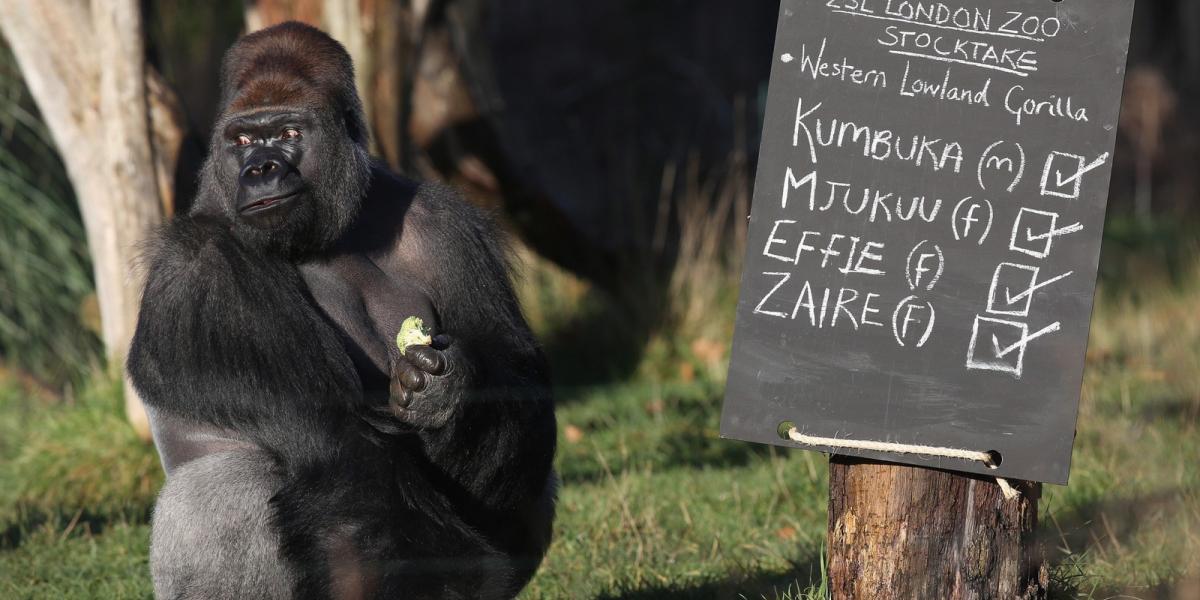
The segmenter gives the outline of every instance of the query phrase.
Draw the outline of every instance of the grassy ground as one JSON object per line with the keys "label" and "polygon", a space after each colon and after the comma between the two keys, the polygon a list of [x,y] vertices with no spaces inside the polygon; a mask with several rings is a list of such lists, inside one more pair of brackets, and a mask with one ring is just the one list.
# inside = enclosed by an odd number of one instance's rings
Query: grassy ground
{"label": "grassy ground", "polygon": [[[646,353],[632,356],[618,323],[631,319],[572,279],[542,264],[528,271],[521,290],[529,312],[550,347],[559,374],[560,472],[563,480],[556,541],[524,598],[821,598],[822,544],[825,523],[826,467],[822,455],[718,440],[717,427],[729,323],[710,314],[731,315],[731,279],[693,265],[672,283],[670,297],[689,299],[663,316],[672,334],[639,340]],[[1061,598],[1200,598],[1200,353],[1200,268],[1176,281],[1143,273],[1135,292],[1102,291],[1094,323],[1071,486],[1046,488],[1041,529],[1053,559],[1055,594]],[[135,441],[120,418],[119,387],[95,383],[66,401],[41,399],[12,381],[0,385],[0,598],[149,598],[146,558],[149,513],[161,476],[153,450]]]}

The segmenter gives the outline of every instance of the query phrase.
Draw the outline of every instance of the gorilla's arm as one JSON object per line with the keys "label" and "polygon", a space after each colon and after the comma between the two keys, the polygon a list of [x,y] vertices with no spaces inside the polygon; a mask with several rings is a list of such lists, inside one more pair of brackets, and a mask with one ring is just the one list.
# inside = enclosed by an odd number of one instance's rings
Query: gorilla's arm
{"label": "gorilla's arm", "polygon": [[234,433],[290,459],[307,460],[336,450],[327,431],[343,423],[362,395],[359,380],[337,336],[312,307],[298,273],[289,263],[245,249],[220,220],[180,217],[167,226],[151,248],[150,267],[128,363],[131,379],[149,406],[174,416]]}
{"label": "gorilla's arm", "polygon": [[411,411],[449,411],[444,426],[419,429],[429,460],[450,480],[486,509],[509,511],[545,494],[557,438],[546,360],[522,315],[509,280],[509,267],[501,237],[492,222],[479,210],[442,186],[424,185],[418,190],[406,229],[417,224],[421,269],[412,271],[423,276],[443,334],[449,336],[445,375],[426,377],[426,388],[412,396]]}

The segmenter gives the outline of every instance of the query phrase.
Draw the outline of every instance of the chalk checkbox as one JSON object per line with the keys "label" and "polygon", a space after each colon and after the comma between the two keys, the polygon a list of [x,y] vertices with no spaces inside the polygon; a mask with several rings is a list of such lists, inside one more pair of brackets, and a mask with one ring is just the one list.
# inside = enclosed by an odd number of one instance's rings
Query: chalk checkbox
{"label": "chalk checkbox", "polygon": [[1041,182],[1041,195],[1073,199],[1078,199],[1081,190],[1082,171],[1085,165],[1085,158],[1082,156],[1058,152],[1051,152],[1046,163]]}
{"label": "chalk checkbox", "polygon": [[1033,293],[1038,287],[1037,280],[1040,269],[1036,267],[1011,263],[1001,263],[995,270],[989,293],[987,312],[994,315],[1028,317]]}
{"label": "chalk checkbox", "polygon": [[1010,242],[1010,249],[1019,252],[1038,258],[1044,258],[1049,254],[1052,244],[1058,217],[1057,213],[1026,208],[1022,208],[1015,221]]}
{"label": "chalk checkbox", "polygon": [[1053,242],[1056,238],[1083,230],[1083,226],[1079,222],[1062,228],[1058,227],[1059,214],[1055,212],[1044,211],[1027,208],[1022,208],[1015,220],[1010,241],[1010,250],[1023,253],[1041,259],[1047,257],[1051,250]]}
{"label": "chalk checkbox", "polygon": [[1108,152],[1089,164],[1084,156],[1060,152],[1051,152],[1047,159],[1041,181],[1041,195],[1071,199],[1076,199],[1080,197],[1084,178],[1087,174],[1103,165],[1107,162],[1109,156]]}
{"label": "chalk checkbox", "polygon": [[1028,326],[1023,323],[980,316],[976,316],[969,345],[966,365],[967,369],[985,370],[1009,373],[1019,378],[1022,374],[1025,353],[1027,346]]}
{"label": "chalk checkbox", "polygon": [[1024,360],[1027,348],[1031,342],[1043,336],[1061,330],[1061,322],[1055,322],[1033,333],[1029,332],[1028,324],[1020,322],[990,318],[977,315],[974,324],[967,354],[966,367],[970,369],[1009,373],[1020,379],[1023,373]]}

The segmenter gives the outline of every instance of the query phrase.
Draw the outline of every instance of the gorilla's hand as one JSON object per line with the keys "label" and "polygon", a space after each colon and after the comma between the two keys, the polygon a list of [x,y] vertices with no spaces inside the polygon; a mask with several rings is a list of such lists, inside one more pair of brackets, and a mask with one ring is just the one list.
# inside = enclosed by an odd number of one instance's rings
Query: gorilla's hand
{"label": "gorilla's hand", "polygon": [[428,428],[442,427],[452,418],[460,403],[466,387],[465,362],[459,359],[459,350],[445,334],[434,337],[431,345],[416,345],[406,348],[404,355],[393,361],[391,369],[390,406],[393,414],[403,422],[419,427]]}

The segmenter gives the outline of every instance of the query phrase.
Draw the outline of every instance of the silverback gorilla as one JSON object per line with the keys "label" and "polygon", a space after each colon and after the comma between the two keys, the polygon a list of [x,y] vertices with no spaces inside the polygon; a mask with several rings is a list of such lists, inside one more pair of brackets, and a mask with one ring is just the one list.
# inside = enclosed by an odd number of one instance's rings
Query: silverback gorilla
{"label": "silverback gorilla", "polygon": [[[555,423],[545,361],[514,300],[501,240],[485,216],[444,188],[410,182],[371,162],[367,153],[367,132],[348,53],[329,36],[304,24],[286,23],[243,37],[226,54],[222,72],[222,105],[193,210],[174,219],[148,248],[148,277],[127,370],[150,411],[155,438],[168,477],[154,512],[150,563],[157,596],[168,598],[509,598],[531,578],[549,543],[554,510]],[[395,341],[402,320],[417,315],[434,329],[433,342],[400,352]]]}

